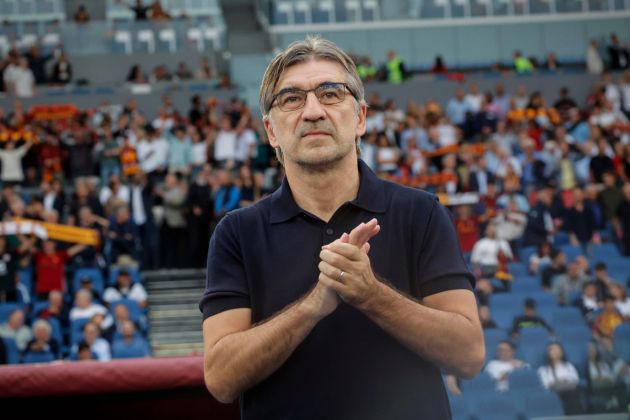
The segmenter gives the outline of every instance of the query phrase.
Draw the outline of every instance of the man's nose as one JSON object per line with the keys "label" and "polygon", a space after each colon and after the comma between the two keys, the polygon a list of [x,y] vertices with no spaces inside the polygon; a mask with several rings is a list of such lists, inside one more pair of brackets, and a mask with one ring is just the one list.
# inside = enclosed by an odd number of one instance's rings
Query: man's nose
{"label": "man's nose", "polygon": [[305,100],[305,104],[302,113],[302,119],[309,121],[316,121],[325,118],[325,112],[324,107],[319,101],[317,97],[314,92],[308,92]]}

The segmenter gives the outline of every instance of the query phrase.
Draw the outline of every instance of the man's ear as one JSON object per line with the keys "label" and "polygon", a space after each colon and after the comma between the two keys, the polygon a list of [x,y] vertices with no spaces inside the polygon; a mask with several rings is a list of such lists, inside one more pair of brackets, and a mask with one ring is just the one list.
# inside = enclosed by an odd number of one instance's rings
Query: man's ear
{"label": "man's ear", "polygon": [[268,115],[263,116],[263,122],[264,126],[270,145],[275,148],[279,147],[274,131],[273,123]]}
{"label": "man's ear", "polygon": [[360,137],[364,135],[366,131],[366,119],[367,105],[362,100],[359,105],[358,119],[356,133],[357,137]]}

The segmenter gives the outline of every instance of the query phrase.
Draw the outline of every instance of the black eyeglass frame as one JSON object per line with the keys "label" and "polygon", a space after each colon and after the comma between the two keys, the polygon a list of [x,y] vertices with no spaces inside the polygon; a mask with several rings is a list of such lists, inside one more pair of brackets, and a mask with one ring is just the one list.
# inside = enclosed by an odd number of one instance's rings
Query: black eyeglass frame
{"label": "black eyeglass frame", "polygon": [[[277,93],[273,95],[270,103],[269,110],[271,110],[275,105],[276,99],[281,95],[289,92],[298,93],[304,93],[304,103],[300,107],[292,109],[282,109],[279,105],[278,107],[281,111],[285,112],[289,112],[297,110],[302,108],[305,106],[308,93],[313,92],[315,93],[317,90],[322,88],[326,86],[337,85],[341,85],[345,88],[344,91],[344,95],[346,89],[357,101],[358,99],[356,95],[347,83],[341,82],[324,82],[312,89],[306,90],[294,87],[290,87],[283,89]],[[345,95],[340,101],[335,103],[335,104],[343,102],[345,99]],[[316,93],[317,100],[321,102],[319,98]]]}

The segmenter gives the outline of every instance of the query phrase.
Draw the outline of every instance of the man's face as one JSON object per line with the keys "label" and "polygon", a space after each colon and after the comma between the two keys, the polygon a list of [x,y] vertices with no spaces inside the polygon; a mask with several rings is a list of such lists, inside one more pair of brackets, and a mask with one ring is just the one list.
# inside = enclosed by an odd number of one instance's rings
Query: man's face
{"label": "man's face", "polygon": [[511,347],[511,346],[506,343],[500,343],[497,348],[497,352],[500,360],[505,361],[509,361],[513,359],[513,351]]}
{"label": "man's face", "polygon": [[[355,100],[349,91],[346,91],[344,100],[340,103],[332,105],[321,105],[314,93],[308,93],[304,107],[291,111],[282,111],[275,105],[269,112],[269,118],[265,119],[265,126],[271,146],[282,149],[285,165],[294,164],[307,167],[323,167],[339,161],[349,154],[354,153],[356,139],[365,133],[366,106],[362,104],[358,113]],[[306,90],[313,89],[326,82],[338,82],[345,83],[347,79],[346,73],[341,65],[330,61],[312,60],[289,67],[282,75],[273,91],[277,92],[292,87]]]}

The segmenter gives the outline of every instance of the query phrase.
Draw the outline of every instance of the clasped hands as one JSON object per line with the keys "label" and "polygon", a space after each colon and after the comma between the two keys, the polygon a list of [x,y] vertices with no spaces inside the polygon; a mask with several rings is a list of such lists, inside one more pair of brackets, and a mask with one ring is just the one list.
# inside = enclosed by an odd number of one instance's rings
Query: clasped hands
{"label": "clasped hands", "polygon": [[370,248],[368,241],[380,232],[380,226],[375,218],[366,223],[361,223],[349,233],[344,233],[340,238],[329,244],[322,247],[320,254],[321,261],[318,266],[320,271],[319,282],[331,289],[344,301],[360,309],[366,303],[376,290],[376,286],[380,283],[373,273],[368,255]]}

